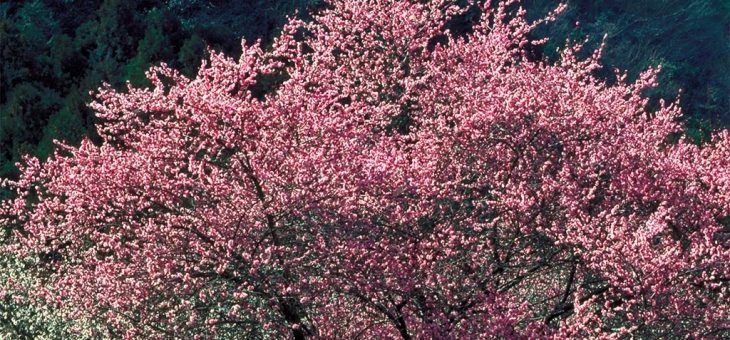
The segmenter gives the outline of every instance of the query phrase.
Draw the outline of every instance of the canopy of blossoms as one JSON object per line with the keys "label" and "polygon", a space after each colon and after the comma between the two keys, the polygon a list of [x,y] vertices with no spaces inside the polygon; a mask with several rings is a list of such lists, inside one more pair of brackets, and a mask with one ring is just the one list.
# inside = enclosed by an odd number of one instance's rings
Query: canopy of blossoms
{"label": "canopy of blossoms", "polygon": [[681,138],[678,103],[661,103],[651,109],[641,92],[655,85],[656,70],[647,70],[632,83],[619,71],[612,85],[594,77],[601,50],[586,59],[577,58],[581,46],[567,47],[556,65],[528,59],[528,32],[558,15],[562,6],[544,20],[529,22],[515,0],[482,7],[480,20],[464,36],[450,33],[448,23],[466,10],[450,1],[334,0],[309,23],[292,19],[270,48],[244,42],[238,61],[211,50],[195,78],[189,79],[163,64],[147,71],[153,87],[116,90],[106,84],[94,93],[102,144],[62,145],[47,163],[26,157],[20,179],[3,183],[18,194],[0,206],[0,224],[12,227],[13,237],[2,249],[16,257],[39,255],[45,279],[39,283],[38,297],[64,307],[71,317],[91,317],[108,323],[101,336],[136,338],[202,337],[302,338],[538,338],[652,336],[720,337],[730,329],[730,231],[726,219],[730,214],[730,141],[727,131],[718,132],[712,142],[698,147]]}

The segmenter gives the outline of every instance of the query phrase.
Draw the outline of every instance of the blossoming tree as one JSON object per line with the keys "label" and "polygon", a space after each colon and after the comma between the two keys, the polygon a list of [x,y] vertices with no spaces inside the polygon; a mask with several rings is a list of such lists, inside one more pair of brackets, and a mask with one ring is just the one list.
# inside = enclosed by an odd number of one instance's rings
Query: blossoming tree
{"label": "blossoming tree", "polygon": [[529,31],[558,14],[562,6],[542,21],[530,23],[514,0],[491,8],[483,4],[481,19],[462,36],[448,31],[449,22],[466,11],[451,1],[334,1],[309,24],[292,19],[270,49],[244,43],[239,61],[211,51],[193,80],[161,64],[147,72],[153,87],[117,91],[105,85],[94,94],[102,144],[63,145],[45,165],[26,157],[20,180],[4,183],[18,194],[2,204],[0,222],[12,231],[12,241],[2,249],[16,256],[39,256],[47,274],[38,295],[63,306],[73,315],[107,321],[106,336],[166,338],[173,336],[223,337],[412,338],[691,336],[723,337],[730,328],[730,236],[726,219],[730,214],[730,142],[727,130],[718,133],[710,145],[696,146],[681,138],[678,105],[661,103],[652,111],[640,92],[655,85],[656,70],[647,70],[632,84],[619,71],[614,85],[594,78],[601,50],[584,60],[577,57],[580,47],[567,47],[559,64],[549,65],[526,57]]}

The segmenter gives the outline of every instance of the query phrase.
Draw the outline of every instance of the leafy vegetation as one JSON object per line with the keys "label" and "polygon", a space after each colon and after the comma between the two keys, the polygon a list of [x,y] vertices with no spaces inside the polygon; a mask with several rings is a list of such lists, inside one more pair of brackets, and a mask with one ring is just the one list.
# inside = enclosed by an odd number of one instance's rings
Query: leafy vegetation
{"label": "leafy vegetation", "polygon": [[160,2],[137,0],[33,0],[29,1],[11,1],[0,4],[0,49],[2,64],[0,75],[0,177],[13,177],[17,175],[15,164],[22,154],[29,153],[45,158],[51,153],[54,138],[76,145],[84,135],[96,139],[93,114],[86,106],[90,99],[88,92],[107,82],[120,89],[128,79],[133,85],[147,85],[144,73],[150,65],[165,62],[189,75],[197,69],[207,46],[233,53],[240,51],[240,36],[270,39],[272,34],[285,20],[285,14],[293,14],[295,9],[305,10],[305,4],[314,4],[312,0],[260,1],[237,7],[236,2],[182,1]]}
{"label": "leafy vegetation", "polygon": [[[0,75],[0,178],[17,176],[15,164],[25,152],[45,158],[51,152],[54,138],[77,144],[84,135],[96,139],[93,116],[86,105],[89,100],[88,92],[107,82],[118,88],[128,80],[137,85],[145,85],[144,72],[150,65],[165,62],[189,75],[197,68],[207,45],[230,54],[240,53],[239,38],[270,40],[287,16],[298,12],[301,17],[322,4],[320,0],[234,1],[171,0],[167,1],[131,0],[31,0],[0,3],[0,49],[2,64]],[[730,2],[713,0],[661,0],[641,1],[617,0],[571,0],[567,10],[555,23],[541,27],[535,32],[536,36],[550,36],[552,41],[535,53],[536,57],[554,60],[567,39],[581,41],[588,36],[587,51],[594,49],[606,33],[608,48],[602,62],[607,66],[600,75],[611,80],[614,67],[628,72],[631,79],[647,67],[661,64],[663,68],[659,81],[664,85],[648,94],[653,98],[674,98],[681,88],[683,106],[688,118],[688,134],[701,141],[707,128],[730,125],[730,65],[727,61],[730,54]],[[533,19],[543,15],[560,1],[526,0],[524,4]],[[465,21],[478,19],[473,11]]]}
{"label": "leafy vegetation", "polygon": [[[600,44],[604,36],[607,47],[601,61],[606,66],[599,74],[605,79],[612,80],[615,69],[628,71],[630,81],[648,67],[661,65],[662,69],[658,79],[661,86],[647,93],[656,106],[658,98],[673,99],[682,91],[680,96],[689,136],[697,140],[707,139],[707,130],[713,127],[730,127],[730,2],[723,0],[659,0],[643,1],[621,0],[571,0],[566,12],[558,18],[557,22],[539,28],[535,35],[552,39],[539,54],[550,60],[557,59],[556,50],[564,45],[566,40],[582,41],[587,38],[586,51],[590,52]],[[546,12],[561,1],[529,0],[524,2],[529,14],[535,18]]]}

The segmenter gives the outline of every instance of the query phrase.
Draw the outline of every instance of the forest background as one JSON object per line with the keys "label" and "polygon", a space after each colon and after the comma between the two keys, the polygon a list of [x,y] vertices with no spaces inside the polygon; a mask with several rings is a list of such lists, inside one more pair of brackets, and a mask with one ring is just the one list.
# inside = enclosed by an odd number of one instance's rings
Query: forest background
{"label": "forest background", "polygon": [[[30,153],[44,159],[52,153],[54,138],[75,144],[85,136],[98,140],[94,130],[95,117],[86,104],[90,101],[89,92],[107,82],[120,89],[128,80],[137,86],[146,84],[144,73],[150,65],[166,62],[190,77],[205,55],[206,46],[233,55],[240,53],[240,38],[270,42],[289,14],[305,17],[323,5],[320,0],[177,0],[161,1],[139,0],[31,0],[27,1],[3,1],[0,5],[0,177],[11,178],[17,176],[15,164],[23,154]],[[702,142],[710,129],[730,126],[730,0],[569,0],[567,12],[556,22],[542,27],[534,34],[552,38],[549,43],[530,53],[533,58],[554,60],[567,40],[580,41],[587,39],[588,53],[598,45],[605,34],[608,47],[602,59],[601,76],[611,83],[614,68],[628,71],[630,80],[647,67],[661,64],[660,86],[646,94],[656,102],[661,98],[673,99],[679,94],[685,114],[686,133],[697,142]],[[472,6],[469,11],[452,24],[452,31],[466,32],[481,14],[471,0],[460,0],[462,6]],[[528,0],[522,3],[531,17],[540,18],[560,0]]]}

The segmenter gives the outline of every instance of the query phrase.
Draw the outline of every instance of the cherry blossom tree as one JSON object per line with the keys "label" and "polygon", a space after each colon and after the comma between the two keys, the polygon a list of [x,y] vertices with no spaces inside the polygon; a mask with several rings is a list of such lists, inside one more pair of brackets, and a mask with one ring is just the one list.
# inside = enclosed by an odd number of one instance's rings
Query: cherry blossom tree
{"label": "cherry blossom tree", "polygon": [[335,1],[307,23],[292,19],[269,49],[244,42],[239,60],[211,51],[193,80],[162,64],[147,72],[152,88],[99,88],[91,105],[103,121],[98,128],[103,144],[62,145],[46,164],[26,157],[20,179],[3,184],[17,193],[14,199],[3,202],[0,222],[13,234],[3,250],[14,256],[39,256],[46,274],[36,295],[65,307],[71,315],[108,322],[104,335],[131,338],[201,337],[384,338],[460,338],[677,336],[722,337],[730,331],[730,229],[730,135],[721,130],[708,145],[696,146],[682,138],[678,102],[650,105],[641,92],[655,85],[657,70],[648,70],[632,83],[618,70],[613,85],[593,77],[602,50],[585,59],[579,58],[580,44],[566,47],[558,64],[550,65],[527,57],[530,31],[558,15],[563,5],[538,22],[528,22],[517,1],[480,5],[481,19],[462,35],[449,32],[450,23],[467,11],[451,1]]}

